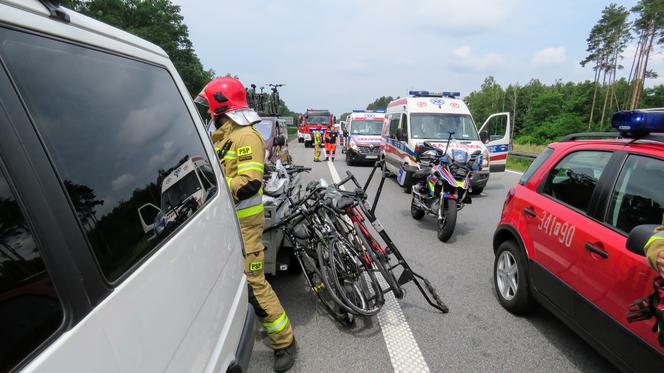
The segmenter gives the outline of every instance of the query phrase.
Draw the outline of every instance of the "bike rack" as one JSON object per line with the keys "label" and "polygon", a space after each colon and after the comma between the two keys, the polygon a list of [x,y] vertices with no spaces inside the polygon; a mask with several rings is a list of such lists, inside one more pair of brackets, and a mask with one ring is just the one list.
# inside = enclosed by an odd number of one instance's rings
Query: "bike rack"
{"label": "bike rack", "polygon": [[[412,269],[389,236],[380,222],[375,215],[375,211],[379,200],[386,177],[386,173],[382,171],[382,176],[378,188],[374,197],[372,207],[368,211],[367,218],[372,225],[397,259],[398,263],[391,267],[390,270],[400,266],[404,269],[398,280],[399,285],[402,286],[409,282],[413,281],[429,305],[439,310],[443,313],[448,313],[449,309],[441,300],[436,290],[428,279],[417,273]],[[363,188],[359,183],[355,177],[350,171],[346,171],[348,177],[338,185],[340,185],[351,179],[357,187],[363,190],[365,194],[374,176],[376,169],[380,166],[382,167],[384,160],[376,162]]]}

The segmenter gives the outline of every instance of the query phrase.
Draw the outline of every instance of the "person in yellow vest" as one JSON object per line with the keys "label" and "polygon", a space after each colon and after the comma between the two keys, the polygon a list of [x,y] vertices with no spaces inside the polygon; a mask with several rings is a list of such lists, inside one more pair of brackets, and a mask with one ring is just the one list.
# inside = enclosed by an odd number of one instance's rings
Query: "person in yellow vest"
{"label": "person in yellow vest", "polygon": [[274,371],[285,372],[294,365],[297,350],[291,324],[277,296],[265,277],[264,270],[264,247],[262,241],[262,235],[264,227],[264,214],[262,200],[262,188],[265,152],[263,139],[259,132],[252,127],[262,119],[247,104],[245,89],[240,81],[231,77],[221,77],[213,80],[206,85],[202,93],[213,118],[215,129],[211,136],[217,150],[225,177],[235,203],[237,216],[239,220],[245,248],[244,270],[249,286],[249,299],[270,339],[274,354]]}
{"label": "person in yellow vest", "polygon": [[319,130],[315,130],[314,133],[314,162],[320,162],[320,159],[319,159],[321,151],[320,151],[322,140],[322,136]]}
{"label": "person in yellow vest", "polygon": [[655,231],[653,236],[649,239],[644,248],[644,251],[652,268],[659,272],[660,276],[664,277],[664,217],[663,220],[662,225],[658,227]]}

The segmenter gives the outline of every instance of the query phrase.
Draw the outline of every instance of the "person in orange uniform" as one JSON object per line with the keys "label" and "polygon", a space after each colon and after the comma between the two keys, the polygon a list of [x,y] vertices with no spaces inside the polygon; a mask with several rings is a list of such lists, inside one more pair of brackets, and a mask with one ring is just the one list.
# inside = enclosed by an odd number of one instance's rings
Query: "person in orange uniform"
{"label": "person in orange uniform", "polygon": [[338,134],[334,127],[331,125],[325,133],[325,143],[326,157],[326,161],[329,161],[331,155],[332,161],[336,160],[335,159],[336,147],[337,137],[338,139]]}
{"label": "person in orange uniform", "polygon": [[204,99],[196,99],[201,105],[207,103],[208,109],[213,118],[215,130],[211,134],[228,185],[235,203],[237,216],[239,220],[245,247],[244,269],[249,286],[249,299],[270,339],[274,354],[274,371],[285,372],[294,365],[296,354],[296,346],[292,328],[288,318],[277,296],[265,277],[264,270],[264,247],[262,241],[264,225],[264,216],[262,200],[262,188],[264,168],[265,148],[263,137],[252,126],[262,120],[247,104],[245,88],[239,80],[231,77],[221,77],[213,80],[207,84],[199,97],[204,96]]}

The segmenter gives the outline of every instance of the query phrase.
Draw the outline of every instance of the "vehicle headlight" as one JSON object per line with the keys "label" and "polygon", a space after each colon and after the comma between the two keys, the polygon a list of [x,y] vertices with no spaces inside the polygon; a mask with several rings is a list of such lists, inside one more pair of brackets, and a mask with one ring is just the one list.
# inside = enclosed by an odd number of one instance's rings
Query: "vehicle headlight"
{"label": "vehicle headlight", "polygon": [[484,152],[482,154],[483,159],[482,164],[482,168],[489,167],[489,162],[490,158],[489,154],[487,150],[484,150]]}
{"label": "vehicle headlight", "polygon": [[352,138],[349,142],[349,144],[351,148],[351,149],[356,150],[358,149],[357,145],[353,139]]}

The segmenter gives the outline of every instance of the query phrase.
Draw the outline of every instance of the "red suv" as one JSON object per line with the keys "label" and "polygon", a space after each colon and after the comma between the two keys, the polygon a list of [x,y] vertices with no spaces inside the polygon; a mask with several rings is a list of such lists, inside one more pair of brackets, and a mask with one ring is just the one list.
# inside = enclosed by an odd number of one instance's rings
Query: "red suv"
{"label": "red suv", "polygon": [[[575,134],[549,146],[532,164],[516,185],[509,189],[493,242],[495,256],[494,283],[501,306],[518,315],[529,311],[537,302],[555,314],[623,371],[664,371],[664,348],[657,343],[657,334],[652,331],[653,320],[628,323],[625,314],[630,303],[653,292],[653,280],[657,273],[648,264],[643,254],[642,245],[656,226],[662,223],[664,212],[664,136],[628,131],[613,118],[622,135],[636,138],[607,139],[607,134]],[[605,139],[580,140],[601,137]]]}

